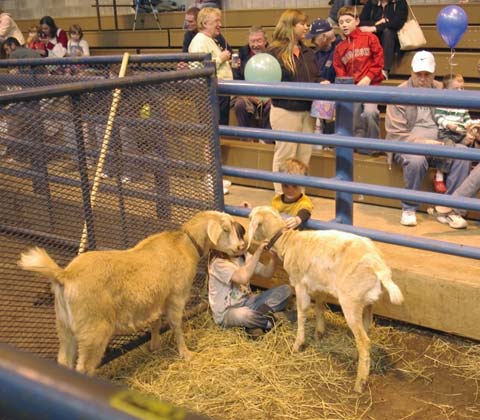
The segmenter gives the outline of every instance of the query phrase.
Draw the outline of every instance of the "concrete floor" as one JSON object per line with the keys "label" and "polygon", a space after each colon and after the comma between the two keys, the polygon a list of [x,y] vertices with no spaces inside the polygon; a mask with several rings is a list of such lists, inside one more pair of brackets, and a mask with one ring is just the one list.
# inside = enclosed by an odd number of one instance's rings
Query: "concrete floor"
{"label": "concrete floor", "polygon": [[[407,307],[399,311],[388,308],[377,311],[393,318],[473,338],[480,339],[480,329],[478,325],[480,319],[480,262],[476,260],[382,243],[376,243],[384,255],[387,263],[392,269],[394,279],[404,292],[406,299]],[[401,211],[397,208],[392,208],[356,203],[354,207],[354,222],[355,226],[432,239],[436,239],[464,245],[480,246],[480,222],[470,220],[467,229],[455,230],[438,222],[426,213],[417,213],[417,227],[405,227],[400,224]],[[225,196],[225,203],[229,205],[241,205],[243,201],[248,201],[253,206],[270,204],[273,192],[269,190],[232,185],[229,194]],[[335,216],[335,200],[316,197],[311,197],[314,204],[313,219],[330,220]]]}

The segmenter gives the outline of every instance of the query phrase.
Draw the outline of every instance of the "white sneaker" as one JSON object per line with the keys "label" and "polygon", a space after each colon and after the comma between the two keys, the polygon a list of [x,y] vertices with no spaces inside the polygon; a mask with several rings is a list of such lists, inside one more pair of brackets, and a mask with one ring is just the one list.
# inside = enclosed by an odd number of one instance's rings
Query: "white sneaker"
{"label": "white sneaker", "polygon": [[403,210],[401,219],[400,223],[405,226],[416,226],[417,224],[416,216],[416,212],[412,210]]}
{"label": "white sneaker", "polygon": [[448,224],[450,228],[457,229],[464,229],[466,228],[468,224],[466,220],[461,216],[452,212],[452,213],[449,214],[444,216],[439,216],[437,217],[437,221],[444,224]]}
{"label": "white sneaker", "polygon": [[231,185],[232,184],[231,181],[223,179],[223,194],[225,195],[229,193],[229,188]]}

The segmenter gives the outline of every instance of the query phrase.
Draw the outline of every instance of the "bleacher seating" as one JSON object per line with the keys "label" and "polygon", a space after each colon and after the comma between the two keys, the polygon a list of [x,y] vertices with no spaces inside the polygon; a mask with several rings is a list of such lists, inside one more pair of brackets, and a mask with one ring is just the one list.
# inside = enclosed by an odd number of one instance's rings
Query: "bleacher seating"
{"label": "bleacher seating", "polygon": [[[114,30],[115,24],[113,16],[102,16],[102,31],[98,30],[97,17],[61,18],[56,19],[58,26],[67,29],[72,23],[78,23],[84,30],[85,38],[89,43],[93,54],[97,55],[110,53],[118,54],[124,51],[139,53],[151,53],[180,51],[184,32],[182,28],[184,16],[184,12],[168,12],[158,14],[162,30],[158,30],[154,17],[150,14],[142,15],[142,20],[137,23],[137,31],[132,31],[133,15],[121,15],[117,17],[118,30]],[[463,74],[471,88],[480,88],[476,66],[480,50],[480,7],[474,3],[462,5],[471,23],[456,48],[455,61],[455,70]],[[246,40],[247,28],[253,25],[263,25],[270,37],[282,10],[278,9],[251,9],[247,10],[229,10],[223,12],[223,33],[232,47],[237,48],[245,44]],[[423,29],[427,40],[426,48],[434,52],[438,60],[438,75],[449,72],[448,59],[450,51],[437,32],[435,23],[438,13],[445,5],[415,4],[413,10]],[[409,63],[413,52],[407,52],[393,70],[388,84],[397,84],[399,80],[406,78],[410,72]],[[327,17],[329,7],[303,9],[311,20],[317,17]],[[30,25],[38,23],[34,20],[21,20],[17,22],[23,31],[27,31]]]}
{"label": "bleacher seating", "polygon": [[[116,18],[119,30],[115,30],[114,17],[102,16],[102,31],[98,30],[97,17],[63,18],[55,19],[58,26],[67,30],[72,23],[77,23],[83,28],[85,39],[89,42],[92,54],[97,55],[129,53],[148,53],[177,52],[181,51],[184,32],[182,28],[184,16],[183,12],[159,13],[161,31],[157,27],[156,22],[151,14],[142,15],[142,20],[137,23],[136,30],[132,31],[133,15],[121,15]],[[468,16],[470,25],[457,46],[453,62],[456,64],[454,71],[464,74],[467,89],[480,89],[480,79],[476,66],[480,51],[480,7],[475,4],[462,4]],[[262,25],[270,37],[282,10],[277,9],[224,10],[222,32],[231,46],[237,48],[245,44],[249,27],[253,25]],[[270,169],[273,152],[273,146],[222,139],[222,157],[225,164],[244,166],[259,169]],[[441,38],[436,29],[436,17],[445,4],[412,5],[416,17],[421,25],[427,40],[427,49],[433,52],[437,60],[437,76],[450,72],[449,60],[450,51]],[[400,168],[388,169],[384,156],[374,157],[358,155],[355,162],[355,177],[358,181],[377,183],[379,179],[386,185],[403,186]],[[312,175],[323,176],[333,176],[334,157],[332,152],[314,152],[311,163]],[[409,76],[411,58],[415,52],[405,52],[390,74],[390,78],[384,84],[392,86],[397,85]],[[329,7],[303,9],[310,19],[328,16]],[[365,202],[395,206],[400,206],[395,200],[380,199],[373,197],[365,197]],[[244,184],[271,188],[270,183],[245,180],[240,181]],[[16,21],[25,33],[29,26],[38,22],[32,20]],[[315,195],[332,196],[330,191],[312,191]],[[427,178],[422,188],[432,191],[431,183]],[[383,114],[381,114],[381,124],[383,132]]]}

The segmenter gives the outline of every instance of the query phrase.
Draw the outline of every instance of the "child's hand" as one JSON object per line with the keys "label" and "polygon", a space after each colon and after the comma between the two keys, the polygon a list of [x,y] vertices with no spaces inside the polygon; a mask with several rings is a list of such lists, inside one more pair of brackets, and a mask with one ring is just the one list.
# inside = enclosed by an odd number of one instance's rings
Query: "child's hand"
{"label": "child's hand", "polygon": [[456,132],[458,128],[458,126],[456,124],[452,123],[448,123],[447,125],[447,129],[448,129],[453,132]]}
{"label": "child's hand", "polygon": [[357,86],[366,86],[370,85],[371,81],[371,80],[368,76],[364,76],[357,84]]}
{"label": "child's hand", "polygon": [[231,54],[229,50],[225,50],[220,53],[219,57],[222,63],[226,61],[230,60],[231,56]]}
{"label": "child's hand", "polygon": [[296,216],[292,217],[290,217],[285,220],[287,229],[294,229],[302,223],[302,221],[300,217]]}

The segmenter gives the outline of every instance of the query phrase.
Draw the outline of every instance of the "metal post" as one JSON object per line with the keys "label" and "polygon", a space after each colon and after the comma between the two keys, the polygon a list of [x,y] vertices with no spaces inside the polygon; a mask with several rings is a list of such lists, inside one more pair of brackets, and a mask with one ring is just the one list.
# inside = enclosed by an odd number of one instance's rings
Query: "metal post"
{"label": "metal post", "polygon": [[[218,80],[215,74],[208,79],[209,95],[209,99],[211,106],[214,125],[214,132],[212,133],[214,137],[214,146],[216,173],[218,174],[215,185],[217,194],[215,194],[215,204],[217,208],[222,210],[224,209],[223,180],[221,163],[221,153],[220,144],[219,125],[220,115],[218,99]],[[205,67],[213,67],[216,65],[211,61],[205,61]]]}
{"label": "metal post", "polygon": [[0,343],[0,417],[7,419],[28,419],[45,420],[64,419],[105,420],[164,419],[207,420],[207,417],[188,412],[164,402],[95,378],[91,378],[47,361],[17,350],[5,344]]}
{"label": "metal post", "polygon": [[[350,102],[337,102],[336,107],[336,112],[335,133],[344,136],[352,136],[353,128],[353,110],[354,104]],[[353,154],[354,152],[352,148],[340,147],[336,147],[336,178],[345,181],[353,181],[353,171],[354,159]],[[340,223],[353,225],[353,194],[344,192],[336,192],[336,221]],[[353,84],[353,78],[348,77],[342,78],[338,77],[334,82],[338,84]]]}
{"label": "metal post", "polygon": [[90,188],[88,176],[87,160],[85,142],[83,133],[81,109],[80,96],[76,95],[72,97],[73,116],[73,120],[75,131],[75,136],[77,148],[77,158],[80,178],[83,206],[87,236],[88,250],[92,250],[96,249],[96,244],[94,224],[94,218],[92,209],[92,205],[90,197]]}

